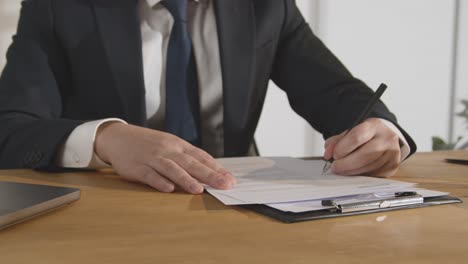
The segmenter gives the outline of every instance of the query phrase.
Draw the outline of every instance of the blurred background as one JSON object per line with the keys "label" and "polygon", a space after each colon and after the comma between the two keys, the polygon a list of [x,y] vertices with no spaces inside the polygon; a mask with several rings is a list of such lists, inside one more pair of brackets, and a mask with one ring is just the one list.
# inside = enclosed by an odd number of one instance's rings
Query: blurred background
{"label": "blurred background", "polygon": [[[466,110],[461,100],[468,100],[468,3],[456,0],[297,0],[299,7],[315,32],[340,59],[354,75],[375,89],[380,83],[385,82],[390,87],[382,99],[397,116],[401,125],[411,134],[417,143],[420,151],[432,151],[432,137],[436,136],[448,143],[455,142],[459,136],[468,136],[467,119],[455,115]],[[272,84],[269,90],[265,106],[256,136],[261,154],[265,156],[300,156],[321,155],[323,151],[323,138],[292,111],[284,93]],[[15,31],[21,0],[0,0],[0,70],[6,61],[4,56]]]}

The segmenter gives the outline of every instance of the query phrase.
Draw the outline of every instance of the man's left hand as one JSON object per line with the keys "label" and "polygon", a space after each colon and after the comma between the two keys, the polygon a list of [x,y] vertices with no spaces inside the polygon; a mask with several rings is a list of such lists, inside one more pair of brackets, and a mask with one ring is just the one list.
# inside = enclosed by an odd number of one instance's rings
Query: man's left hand
{"label": "man's left hand", "polygon": [[324,159],[328,160],[333,157],[334,161],[331,169],[333,173],[341,175],[364,175],[380,177],[391,177],[397,172],[401,159],[401,154],[399,140],[399,136],[385,124],[383,120],[378,118],[370,118],[355,127],[345,136],[346,131],[339,135],[333,136],[326,140]]}

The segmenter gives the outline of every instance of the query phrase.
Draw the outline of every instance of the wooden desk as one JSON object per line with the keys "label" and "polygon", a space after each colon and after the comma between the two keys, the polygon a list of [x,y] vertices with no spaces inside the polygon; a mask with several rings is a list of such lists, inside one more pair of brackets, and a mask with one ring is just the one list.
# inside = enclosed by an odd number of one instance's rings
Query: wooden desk
{"label": "wooden desk", "polygon": [[[82,189],[82,199],[67,207],[30,221],[0,231],[0,263],[10,264],[17,263],[113,263],[336,263],[468,263],[468,206],[464,204],[449,205],[427,208],[289,224],[280,223],[252,212],[234,207],[226,207],[208,195],[195,196],[184,194],[161,194],[143,186],[123,182],[113,175],[98,173],[44,174],[25,170],[0,172],[0,180],[78,187]],[[448,164],[442,161],[446,153],[419,153],[405,163],[398,174],[397,179],[421,183],[421,187],[450,192],[467,202],[468,192],[468,166]]]}

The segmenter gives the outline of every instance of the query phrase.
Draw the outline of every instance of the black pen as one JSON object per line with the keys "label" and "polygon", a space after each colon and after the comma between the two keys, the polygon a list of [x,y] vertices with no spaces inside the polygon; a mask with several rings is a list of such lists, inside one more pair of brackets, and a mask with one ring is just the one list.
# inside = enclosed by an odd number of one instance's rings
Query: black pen
{"label": "black pen", "polygon": [[[387,85],[386,85],[382,83],[369,101],[364,109],[360,115],[346,132],[344,136],[342,137],[344,137],[355,127],[361,123],[368,118],[369,115],[380,98],[387,88]],[[326,173],[331,167],[331,166],[334,161],[333,157],[329,160],[327,160],[324,166],[322,171],[322,175]]]}

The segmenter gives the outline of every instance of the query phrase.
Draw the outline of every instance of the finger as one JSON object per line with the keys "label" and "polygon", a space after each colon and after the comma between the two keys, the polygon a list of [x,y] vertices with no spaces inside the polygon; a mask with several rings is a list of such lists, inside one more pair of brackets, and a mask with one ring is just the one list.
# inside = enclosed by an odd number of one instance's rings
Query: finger
{"label": "finger", "polygon": [[332,165],[332,169],[333,173],[340,175],[347,175],[351,176],[356,175],[363,175],[372,176],[368,173],[370,172],[378,169],[385,165],[388,162],[389,158],[385,152],[379,155],[376,155],[376,157],[377,158],[363,166],[353,168],[339,169],[334,168],[335,164]]}
{"label": "finger", "polygon": [[389,151],[394,153],[390,154],[391,158],[382,166],[381,167],[371,171],[368,174],[371,176],[385,178],[390,177],[395,175],[399,168],[400,161],[401,157],[401,155],[400,151],[398,151],[392,150],[394,151]]}
{"label": "finger", "polygon": [[346,175],[355,175],[365,171],[364,168],[370,166],[383,156],[386,151],[391,148],[391,146],[388,141],[382,140],[375,138],[370,141],[366,143],[356,150],[342,159],[336,160],[332,166],[332,171],[337,174]]}
{"label": "finger", "polygon": [[211,155],[204,151],[196,147],[191,146],[187,148],[186,148],[184,152],[186,154],[191,156],[195,158],[200,162],[204,164],[214,170],[216,170],[220,168],[221,167]]}
{"label": "finger", "polygon": [[323,155],[325,160],[330,160],[333,156],[336,145],[339,141],[345,134],[345,132],[344,132],[339,135],[336,135],[329,138],[325,141],[325,146],[324,144],[325,150],[324,155]]}
{"label": "finger", "polygon": [[334,153],[334,159],[337,160],[344,158],[357,149],[361,146],[373,139],[376,134],[376,129],[374,125],[370,122],[364,122],[354,128],[345,136],[338,142],[335,148]]}
{"label": "finger", "polygon": [[375,161],[365,166],[353,171],[346,172],[346,175],[364,175],[378,177],[388,177],[393,176],[398,168],[400,163],[400,159],[401,155],[399,150],[395,149],[390,149],[385,152],[381,157]]}
{"label": "finger", "polygon": [[167,193],[174,192],[175,188],[174,184],[163,177],[153,169],[145,165],[141,165],[141,166],[134,168],[130,170],[131,172],[125,176],[121,176],[126,180],[135,182],[136,181],[148,185],[161,192]]}
{"label": "finger", "polygon": [[346,131],[338,135],[333,136],[328,138],[325,142],[324,148],[326,149],[331,144],[335,144],[345,135]]}
{"label": "finger", "polygon": [[186,150],[185,153],[193,157],[199,161],[201,163],[215,171],[219,172],[235,185],[237,182],[236,178],[220,164],[210,155],[206,152],[198,148],[194,147],[193,147]]}
{"label": "finger", "polygon": [[222,174],[203,164],[193,157],[189,155],[181,153],[174,153],[169,157],[174,161],[191,176],[199,181],[204,183],[212,187],[219,189],[229,189],[233,187],[234,181],[233,177],[229,177]]}
{"label": "finger", "polygon": [[193,194],[201,194],[204,189],[203,185],[198,182],[197,180],[192,177],[182,168],[174,161],[170,159],[160,157],[162,158],[157,158],[150,162],[150,166],[155,169],[158,173],[177,185],[187,192]]}
{"label": "finger", "polygon": [[323,157],[324,155],[324,160],[331,160],[331,158],[332,158],[334,154],[334,150],[336,146],[336,143],[329,143],[329,144],[325,150],[324,154]]}

